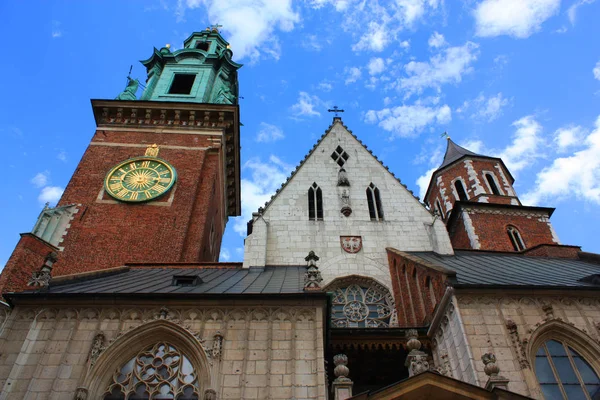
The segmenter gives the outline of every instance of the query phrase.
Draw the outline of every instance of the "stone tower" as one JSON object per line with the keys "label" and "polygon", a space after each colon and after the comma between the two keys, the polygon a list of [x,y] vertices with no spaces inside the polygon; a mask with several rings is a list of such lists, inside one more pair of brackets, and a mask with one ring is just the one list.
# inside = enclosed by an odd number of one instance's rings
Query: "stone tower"
{"label": "stone tower", "polygon": [[501,251],[530,251],[541,246],[548,251],[548,245],[558,245],[559,242],[549,220],[555,208],[523,206],[513,187],[514,179],[502,159],[478,154],[461,147],[448,138],[446,151],[442,164],[433,174],[425,196],[425,203],[445,221],[454,249],[465,249]]}
{"label": "stone tower", "polygon": [[91,100],[97,129],[62,197],[55,208],[44,208],[32,232],[23,234],[0,278],[0,288],[3,292],[24,289],[31,277],[44,265],[52,271],[53,276],[108,269],[134,263],[141,264],[218,261],[222,236],[228,217],[240,215],[240,178],[238,90],[237,71],[242,65],[234,62],[228,44],[214,27],[193,34],[184,42],[184,49],[173,51],[167,46],[153,52],[152,56],[143,62],[148,74],[145,90],[139,100],[136,95],[139,81],[129,78],[126,89],[114,100]]}

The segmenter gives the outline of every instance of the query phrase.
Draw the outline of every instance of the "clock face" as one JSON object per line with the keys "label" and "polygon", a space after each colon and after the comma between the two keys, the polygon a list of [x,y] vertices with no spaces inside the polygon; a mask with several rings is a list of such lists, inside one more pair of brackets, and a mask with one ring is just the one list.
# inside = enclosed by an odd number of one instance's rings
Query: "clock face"
{"label": "clock face", "polygon": [[120,201],[129,202],[142,202],[154,199],[164,194],[172,187],[176,180],[176,171],[170,164],[165,161],[151,157],[140,157],[127,160],[114,167],[106,176],[104,186],[109,195]]}

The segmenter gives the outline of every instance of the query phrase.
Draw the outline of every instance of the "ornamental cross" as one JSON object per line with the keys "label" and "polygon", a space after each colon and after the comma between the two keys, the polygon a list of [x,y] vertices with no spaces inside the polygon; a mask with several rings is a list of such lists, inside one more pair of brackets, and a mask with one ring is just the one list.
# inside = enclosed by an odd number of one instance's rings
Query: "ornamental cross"
{"label": "ornamental cross", "polygon": [[210,26],[210,27],[212,31],[217,31],[218,33],[219,29],[219,28],[223,27],[223,25],[221,25],[217,23],[218,24],[214,24]]}
{"label": "ornamental cross", "polygon": [[331,109],[326,110],[329,112],[333,112],[335,113],[335,117],[338,117],[338,113],[343,112],[346,110],[340,109],[339,110],[338,106],[335,106]]}

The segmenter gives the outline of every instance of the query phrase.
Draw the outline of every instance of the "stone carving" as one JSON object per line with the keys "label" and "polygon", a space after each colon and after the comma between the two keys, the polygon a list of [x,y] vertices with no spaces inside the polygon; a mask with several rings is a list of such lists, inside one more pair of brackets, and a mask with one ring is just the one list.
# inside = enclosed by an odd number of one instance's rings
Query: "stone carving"
{"label": "stone carving", "polygon": [[334,370],[334,374],[336,377],[335,382],[345,382],[352,381],[348,378],[349,372],[349,368],[347,367],[348,361],[348,357],[344,354],[338,354],[333,357],[335,367]]}
{"label": "stone carving", "polygon": [[405,362],[405,366],[408,367],[410,377],[427,371],[430,369],[426,353],[420,350],[422,344],[418,337],[418,331],[414,329],[410,329],[405,333],[408,338],[406,345],[409,350],[409,353],[407,357]]}
{"label": "stone carving", "polygon": [[354,254],[359,252],[362,248],[362,236],[340,236],[340,240],[341,246],[346,253]]}
{"label": "stone carving", "polygon": [[221,358],[223,341],[223,336],[220,331],[217,331],[217,332],[214,336],[212,351],[212,358],[218,360],[222,359]]}
{"label": "stone carving", "polygon": [[499,375],[500,369],[496,362],[496,356],[492,353],[486,353],[482,355],[482,360],[484,364],[484,371],[489,378],[486,384],[486,389],[491,390],[496,387],[501,388],[507,390],[509,380],[504,377]]}
{"label": "stone carving", "polygon": [[216,97],[215,95],[214,103],[221,104],[236,104],[236,96],[232,90],[229,83],[225,82],[221,82],[221,86],[217,92]]}
{"label": "stone carving", "polygon": [[305,275],[304,290],[310,291],[311,290],[321,290],[321,286],[320,284],[323,280],[321,273],[317,267],[316,262],[320,258],[313,252],[315,251],[310,251],[307,257],[305,257],[305,261],[307,261],[307,269]]}
{"label": "stone carving", "polygon": [[96,334],[93,340],[88,359],[90,363],[90,366],[93,366],[96,362],[101,353],[106,349],[105,342],[105,335],[101,332]]}
{"label": "stone carving", "polygon": [[139,85],[139,81],[128,76],[127,79],[127,85],[124,91],[117,96],[115,100],[137,100],[136,93],[138,89]]}
{"label": "stone carving", "polygon": [[350,183],[345,169],[341,167],[338,173],[338,181],[337,186],[350,186]]}
{"label": "stone carving", "polygon": [[343,189],[341,194],[340,197],[342,203],[342,207],[340,211],[345,217],[349,217],[351,215],[352,211],[350,204],[350,200],[349,193],[346,189]]}
{"label": "stone carving", "polygon": [[446,350],[442,350],[439,355],[440,359],[440,365],[438,368],[438,372],[441,374],[452,378],[453,376],[448,353]]}
{"label": "stone carving", "polygon": [[543,303],[542,305],[542,309],[546,315],[545,320],[548,320],[555,319],[553,307],[551,304],[547,303]]}
{"label": "stone carving", "polygon": [[58,256],[55,252],[52,252],[47,255],[43,264],[39,271],[33,273],[32,277],[28,283],[28,286],[31,286],[44,288],[49,286],[50,282],[52,278],[51,274],[53,265],[57,260]]}
{"label": "stone carving", "polygon": [[204,391],[204,395],[203,400],[216,400],[217,398],[217,394],[215,390],[213,389],[207,389]]}
{"label": "stone carving", "polygon": [[87,388],[82,387],[78,387],[76,390],[74,397],[74,400],[87,400],[88,396],[88,392]]}
{"label": "stone carving", "polygon": [[527,342],[520,339],[517,326],[515,322],[509,319],[506,322],[506,326],[508,330],[512,345],[516,353],[521,369],[529,368],[530,366],[529,362],[526,356],[526,348]]}

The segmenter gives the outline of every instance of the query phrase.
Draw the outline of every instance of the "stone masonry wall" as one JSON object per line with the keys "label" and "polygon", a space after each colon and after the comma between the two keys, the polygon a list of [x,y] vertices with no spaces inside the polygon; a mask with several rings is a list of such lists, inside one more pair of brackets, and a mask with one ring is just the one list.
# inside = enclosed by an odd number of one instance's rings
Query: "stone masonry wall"
{"label": "stone masonry wall", "polygon": [[[487,380],[481,356],[485,353],[491,352],[495,354],[501,375],[511,380],[507,389],[534,398],[542,398],[532,365],[537,348],[530,348],[530,343],[535,335],[551,324],[555,333],[561,325],[568,327],[584,339],[583,347],[597,346],[600,341],[600,301],[596,295],[550,294],[546,295],[518,294],[513,295],[505,293],[482,295],[458,292],[447,309],[440,325],[434,335],[434,358],[437,365],[451,364],[452,375],[456,378],[484,386]],[[474,368],[475,376],[470,372],[466,375],[461,372],[467,365],[467,371]],[[598,365],[598,360],[587,360],[593,365]],[[454,320],[460,321],[453,325]]]}
{"label": "stone masonry wall", "polygon": [[[336,121],[330,131],[317,146],[309,157],[266,209],[258,221],[256,228],[246,241],[244,266],[267,264],[272,265],[305,265],[304,257],[312,250],[320,257],[318,265],[324,279],[323,286],[338,277],[354,274],[372,277],[391,289],[391,282],[385,247],[392,247],[400,250],[433,251],[450,255],[452,251],[445,228],[439,220],[435,222],[430,212],[348,132],[341,122]],[[323,221],[310,221],[308,215],[308,189],[314,182],[321,188],[323,196]],[[372,182],[379,189],[384,216],[383,220],[371,221],[365,191]],[[337,188],[339,166],[330,156],[339,145],[350,156],[344,165],[351,187]],[[360,236],[362,240],[362,249],[353,255],[345,251],[340,244],[340,236]],[[340,212],[343,204],[340,193],[346,188],[352,213],[348,218]]]}
{"label": "stone masonry wall", "polygon": [[[323,340],[323,305],[307,303],[300,305],[279,301],[278,307],[248,303],[245,307],[202,304],[198,301],[196,306],[172,306],[166,310],[159,307],[134,305],[117,308],[108,307],[64,306],[41,308],[17,307],[11,312],[7,309],[0,309],[0,399],[32,399],[36,400],[55,399],[72,399],[77,388],[82,386],[90,365],[90,352],[94,338],[100,332],[105,334],[105,347],[118,346],[123,333],[135,333],[137,328],[161,318],[182,327],[204,347],[209,361],[211,387],[216,390],[218,399],[326,399]],[[223,334],[222,352],[218,353],[212,351],[216,333]],[[142,349],[122,349],[134,355]],[[169,341],[170,337],[157,337],[157,341]],[[101,382],[101,387],[106,387],[110,382]],[[91,399],[100,394],[89,393]],[[120,365],[110,365],[115,371]]]}

